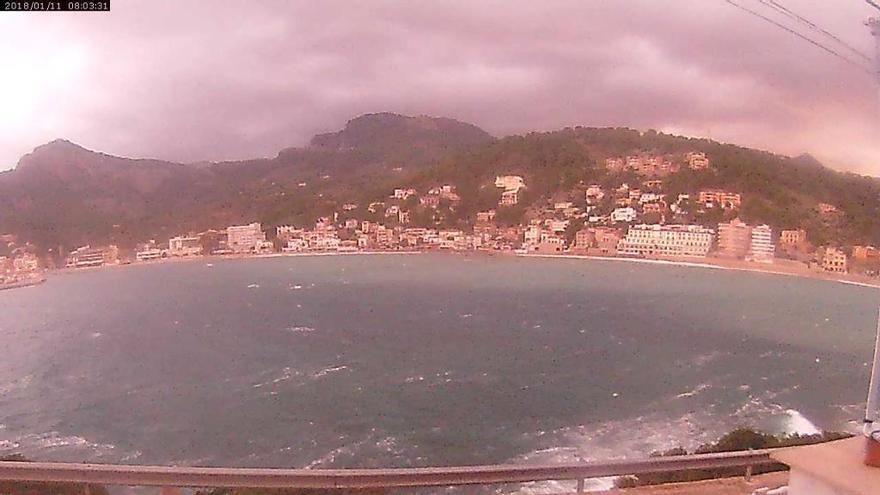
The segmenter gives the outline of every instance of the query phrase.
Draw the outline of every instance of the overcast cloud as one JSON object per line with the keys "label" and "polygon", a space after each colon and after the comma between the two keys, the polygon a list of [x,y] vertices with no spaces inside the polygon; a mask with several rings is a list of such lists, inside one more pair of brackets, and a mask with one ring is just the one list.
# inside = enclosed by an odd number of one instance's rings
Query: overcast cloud
{"label": "overcast cloud", "polygon": [[[112,13],[0,13],[0,169],[13,167],[21,155],[54,138],[67,138],[92,149],[119,155],[193,161],[273,156],[282,148],[306,144],[313,134],[337,129],[357,114],[380,111],[447,116],[474,123],[496,136],[575,125],[651,128],[758,147],[786,154],[810,152],[835,168],[880,175],[880,101],[870,76],[794,37],[719,0],[425,1],[255,1],[113,0]],[[778,0],[872,55],[873,42],[863,21],[877,11],[859,0]],[[762,8],[757,0],[737,0],[754,9]]]}

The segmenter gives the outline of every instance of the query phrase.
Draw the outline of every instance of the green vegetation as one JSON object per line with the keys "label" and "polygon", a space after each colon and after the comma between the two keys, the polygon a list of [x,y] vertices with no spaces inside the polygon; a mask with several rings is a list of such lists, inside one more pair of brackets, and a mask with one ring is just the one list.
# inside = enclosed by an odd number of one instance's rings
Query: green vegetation
{"label": "green vegetation", "polygon": [[[15,170],[0,174],[0,233],[13,233],[52,257],[83,244],[118,244],[123,250],[150,238],[163,241],[171,236],[257,220],[268,228],[282,224],[308,226],[318,218],[340,212],[342,203],[356,203],[360,207],[346,214],[355,219],[382,219],[365,211],[371,201],[386,201],[394,187],[414,187],[423,195],[428,188],[447,183],[455,185],[462,200],[457,206],[442,205],[438,212],[411,203],[412,225],[468,228],[476,212],[496,207],[500,194],[493,182],[495,174],[521,174],[528,184],[517,207],[498,209],[498,221],[506,226],[521,223],[549,201],[569,200],[582,207],[584,186],[595,183],[607,188],[626,182],[637,188],[643,178],[630,171],[610,174],[604,166],[605,159],[643,152],[668,156],[679,163],[689,151],[704,151],[712,163],[710,170],[682,170],[664,178],[664,191],[670,203],[681,193],[693,194],[704,188],[719,188],[743,194],[743,206],[737,213],[711,211],[675,219],[712,225],[736,213],[750,223],[767,223],[776,230],[804,228],[813,244],[880,244],[880,179],[829,170],[808,156],[792,158],[717,142],[622,128],[574,128],[495,139],[473,125],[438,118],[375,114],[352,119],[343,131],[316,136],[309,147],[284,149],[274,158],[210,164],[184,165],[153,160],[132,160],[95,153],[65,141],[50,142],[24,157]],[[822,216],[815,207],[822,202],[836,206],[840,214]],[[599,210],[610,210],[608,200]]]}
{"label": "green vegetation", "polygon": [[[826,432],[814,435],[772,435],[745,428],[729,432],[714,443],[703,445],[692,452],[680,447],[668,451],[653,453],[654,457],[727,452],[764,449],[805,445],[847,438],[852,435],[834,432]],[[724,468],[655,473],[621,477],[616,480],[615,485],[621,488],[677,482],[686,482],[726,477],[745,476],[746,467],[740,468]],[[764,466],[756,466],[753,470],[753,474],[758,474],[789,469],[782,463]]]}

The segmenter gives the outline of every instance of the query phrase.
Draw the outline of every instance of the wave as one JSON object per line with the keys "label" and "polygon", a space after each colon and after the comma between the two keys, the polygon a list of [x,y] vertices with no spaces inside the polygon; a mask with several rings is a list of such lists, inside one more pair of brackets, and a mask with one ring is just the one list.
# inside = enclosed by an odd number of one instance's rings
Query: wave
{"label": "wave", "polygon": [[693,390],[676,395],[676,398],[686,398],[695,396],[708,389],[711,388],[711,385],[707,383],[703,383],[694,388]]}
{"label": "wave", "polygon": [[[69,457],[76,456],[81,459],[84,453],[89,458],[117,458],[116,445],[106,443],[94,442],[77,435],[64,435],[55,430],[42,433],[29,433],[13,437],[0,437],[0,450],[15,450],[27,455],[36,455],[36,457],[46,457],[46,452],[50,452],[63,457]],[[129,458],[133,455],[141,455],[136,451],[123,455]],[[0,432],[9,431],[4,427]]]}
{"label": "wave", "polygon": [[336,366],[329,367],[318,371],[312,374],[312,378],[318,378],[323,377],[331,373],[335,373],[341,371],[351,369],[345,365],[338,365]]}
{"label": "wave", "polygon": [[301,375],[302,373],[289,367],[283,367],[281,375],[271,380],[264,382],[258,383],[251,386],[254,388],[261,388],[268,385],[273,385],[284,382],[288,381],[293,378]]}
{"label": "wave", "polygon": [[305,468],[310,469],[326,464],[333,463],[338,458],[344,455],[351,455],[367,441],[363,440],[349,445],[343,445],[328,452],[324,455],[314,460],[306,465]]}
{"label": "wave", "polygon": [[316,329],[312,327],[304,326],[291,326],[284,331],[294,334],[306,334],[311,333],[316,331]]}
{"label": "wave", "polygon": [[801,413],[794,409],[788,409],[785,411],[788,416],[786,423],[787,433],[792,434],[811,435],[820,434],[822,431]]}

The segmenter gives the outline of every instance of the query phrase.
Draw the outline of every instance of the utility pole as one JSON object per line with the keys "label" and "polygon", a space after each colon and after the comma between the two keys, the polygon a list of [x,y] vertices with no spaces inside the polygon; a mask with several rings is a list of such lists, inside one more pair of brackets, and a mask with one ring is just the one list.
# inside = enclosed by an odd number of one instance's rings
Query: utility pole
{"label": "utility pole", "polygon": [[[864,461],[866,465],[880,467],[880,314],[878,314],[878,320],[877,339],[875,344],[873,364],[866,410],[864,433],[866,437],[865,456]],[[878,85],[878,96],[880,96],[880,18],[872,17],[866,22],[875,40],[875,66],[874,70],[876,81]]]}
{"label": "utility pole", "polygon": [[880,17],[871,17],[865,24],[871,29],[871,33],[875,40],[875,76],[879,85],[880,83]]}

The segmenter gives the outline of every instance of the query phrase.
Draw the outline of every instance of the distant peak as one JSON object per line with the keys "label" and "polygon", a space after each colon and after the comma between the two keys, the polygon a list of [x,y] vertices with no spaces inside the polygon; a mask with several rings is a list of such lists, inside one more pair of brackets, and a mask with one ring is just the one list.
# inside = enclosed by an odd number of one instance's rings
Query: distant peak
{"label": "distant peak", "polygon": [[71,147],[75,148],[86,149],[81,146],[68,139],[58,138],[59,139],[54,139],[43,145],[44,146],[56,146]]}
{"label": "distant peak", "polygon": [[71,141],[66,139],[59,138],[51,141],[45,144],[39,146],[34,149],[34,152],[45,150],[66,150],[89,151],[85,148]]}
{"label": "distant peak", "polygon": [[469,145],[492,141],[493,137],[475,125],[448,118],[423,115],[409,116],[388,112],[363,114],[348,121],[343,129],[337,132],[316,135],[311,142],[311,146],[327,149],[362,149],[366,147],[381,146],[404,140],[413,142],[435,141],[439,143],[457,145]]}

